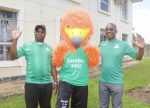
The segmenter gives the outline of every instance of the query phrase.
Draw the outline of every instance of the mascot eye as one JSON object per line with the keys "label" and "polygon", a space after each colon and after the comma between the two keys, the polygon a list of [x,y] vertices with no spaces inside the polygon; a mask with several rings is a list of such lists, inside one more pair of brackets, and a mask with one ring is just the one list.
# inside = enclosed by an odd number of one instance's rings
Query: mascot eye
{"label": "mascot eye", "polygon": [[70,25],[65,26],[68,28],[70,28]]}

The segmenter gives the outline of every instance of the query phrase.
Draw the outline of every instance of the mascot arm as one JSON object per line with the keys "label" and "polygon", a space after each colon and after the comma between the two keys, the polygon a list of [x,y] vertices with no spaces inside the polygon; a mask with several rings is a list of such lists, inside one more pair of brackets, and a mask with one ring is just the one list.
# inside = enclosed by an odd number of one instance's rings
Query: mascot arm
{"label": "mascot arm", "polygon": [[90,68],[93,68],[99,64],[100,56],[100,54],[98,48],[91,46],[89,46],[85,48],[85,51],[87,55],[88,59],[88,63]]}
{"label": "mascot arm", "polygon": [[53,58],[52,62],[53,60],[53,66],[57,68],[61,67],[63,65],[65,54],[67,53],[68,49],[63,43],[61,44],[54,50]]}

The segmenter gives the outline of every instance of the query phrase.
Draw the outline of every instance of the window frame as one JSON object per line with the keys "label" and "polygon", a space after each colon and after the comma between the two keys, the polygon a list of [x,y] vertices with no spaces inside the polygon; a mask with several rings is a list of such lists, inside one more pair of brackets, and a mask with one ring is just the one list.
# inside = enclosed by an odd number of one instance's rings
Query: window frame
{"label": "window frame", "polygon": [[103,10],[101,7],[102,3],[101,5],[102,0],[98,0],[97,2],[98,2],[97,8],[98,6],[98,12],[99,12],[106,15],[110,16],[111,14],[111,0],[108,0],[108,11]]}
{"label": "window frame", "polygon": [[[104,28],[100,28],[99,40],[99,44],[102,42],[106,40],[105,31],[105,29]],[[103,36],[102,37],[102,35],[103,35]]]}
{"label": "window frame", "polygon": [[121,20],[127,22],[129,17],[128,13],[129,15],[129,8],[128,10],[129,5],[128,4],[128,0],[124,0],[120,5],[120,12]]}
{"label": "window frame", "polygon": [[[128,41],[128,36],[130,36],[126,33],[122,33],[121,37],[122,35],[122,41]],[[125,40],[124,38],[125,36]]]}
{"label": "window frame", "polygon": [[[0,31],[2,35],[1,34],[0,46],[1,46],[3,51],[2,52],[4,53],[0,54],[0,59],[1,63],[3,61],[10,61],[10,58],[8,53],[10,45],[11,45],[11,36],[10,32],[11,34],[11,29],[15,27],[17,28],[17,24],[18,22],[17,20],[18,14],[17,10],[16,12],[12,11],[13,12],[1,9],[0,10],[0,15],[1,13],[0,17],[1,15],[0,20],[0,27],[4,27],[5,28],[0,28],[0,30],[3,30],[1,31]],[[6,31],[6,32],[5,36],[3,33]],[[3,31],[4,29],[5,31]]]}

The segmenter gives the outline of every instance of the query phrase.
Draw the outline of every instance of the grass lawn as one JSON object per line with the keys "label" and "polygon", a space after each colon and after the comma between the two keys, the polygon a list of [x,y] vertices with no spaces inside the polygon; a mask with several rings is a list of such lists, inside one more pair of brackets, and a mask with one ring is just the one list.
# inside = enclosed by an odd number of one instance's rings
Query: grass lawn
{"label": "grass lawn", "polygon": [[[127,95],[127,91],[134,88],[139,87],[143,87],[149,84],[150,84],[150,58],[146,58],[138,64],[137,65],[125,70],[125,80],[124,91],[123,104],[124,108],[150,108],[150,105],[146,104],[143,103],[132,98]],[[89,95],[88,108],[99,108],[99,104],[98,89],[98,80],[96,79],[92,79],[89,86]],[[12,97],[2,100],[0,100],[0,108],[25,108],[24,99],[24,97],[22,96],[14,96],[16,97]],[[52,103],[54,103],[56,102],[56,97],[54,96],[52,100]],[[55,108],[53,104],[52,108]]]}

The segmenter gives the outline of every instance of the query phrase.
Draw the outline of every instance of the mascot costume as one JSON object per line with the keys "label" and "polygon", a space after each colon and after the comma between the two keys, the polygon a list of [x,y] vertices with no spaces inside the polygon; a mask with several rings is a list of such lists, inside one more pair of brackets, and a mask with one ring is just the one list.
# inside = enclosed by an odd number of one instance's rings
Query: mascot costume
{"label": "mascot costume", "polygon": [[87,108],[88,90],[89,69],[94,67],[98,65],[99,61],[99,53],[98,48],[95,47],[90,44],[89,41],[93,33],[93,26],[91,18],[88,12],[82,9],[75,9],[65,13],[63,17],[62,15],[60,29],[61,41],[59,45],[56,48],[54,52],[53,59],[53,66],[56,68],[60,68],[59,72],[59,77],[60,83],[58,100],[57,107],[60,108],[68,108],[69,104],[69,100],[71,97],[71,107],[76,108]]}

